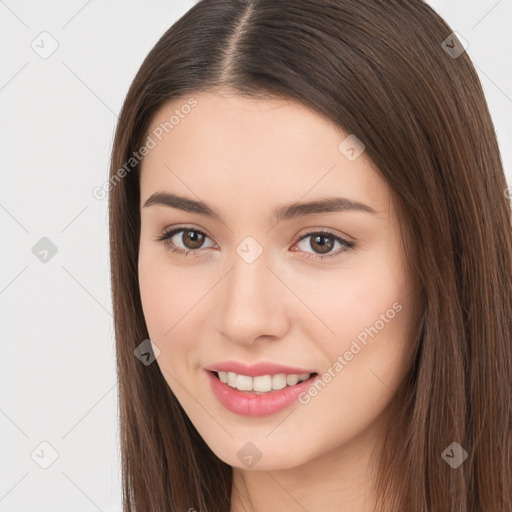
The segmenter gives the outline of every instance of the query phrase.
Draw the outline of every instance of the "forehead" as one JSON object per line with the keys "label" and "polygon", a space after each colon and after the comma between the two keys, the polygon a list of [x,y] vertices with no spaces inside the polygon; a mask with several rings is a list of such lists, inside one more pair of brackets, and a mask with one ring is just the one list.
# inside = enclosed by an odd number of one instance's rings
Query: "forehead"
{"label": "forehead", "polygon": [[328,118],[291,99],[256,99],[210,92],[204,92],[173,100],[161,107],[151,121],[146,136],[151,138],[154,145],[142,161],[141,200],[156,190],[188,191],[201,197],[217,196],[220,204],[236,197],[248,207],[258,205],[263,202],[276,203],[312,198],[321,195],[343,195],[351,199],[369,201],[375,209],[385,210],[389,202],[389,192],[385,182],[374,169],[364,152],[355,160],[350,161],[338,147],[349,135]]}

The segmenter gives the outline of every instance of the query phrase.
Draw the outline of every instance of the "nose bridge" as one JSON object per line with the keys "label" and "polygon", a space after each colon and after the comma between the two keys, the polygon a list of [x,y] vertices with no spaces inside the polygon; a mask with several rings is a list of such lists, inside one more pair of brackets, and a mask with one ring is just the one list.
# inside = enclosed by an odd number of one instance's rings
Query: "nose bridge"
{"label": "nose bridge", "polygon": [[221,292],[223,296],[219,303],[218,319],[219,323],[218,328],[225,335],[234,341],[249,343],[262,335],[281,337],[286,321],[283,301],[279,299],[282,292],[279,286],[279,281],[269,268],[270,262],[266,251],[258,249],[254,242],[249,240],[239,245],[233,258],[231,270],[226,277]]}

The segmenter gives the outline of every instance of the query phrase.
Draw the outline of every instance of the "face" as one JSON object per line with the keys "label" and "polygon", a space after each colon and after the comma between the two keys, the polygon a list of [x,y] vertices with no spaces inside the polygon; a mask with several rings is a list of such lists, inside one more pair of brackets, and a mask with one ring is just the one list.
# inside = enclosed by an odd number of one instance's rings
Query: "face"
{"label": "face", "polygon": [[410,364],[411,327],[413,319],[412,292],[401,247],[398,223],[388,186],[376,172],[359,143],[328,120],[293,100],[251,99],[211,92],[165,104],[151,122],[141,176],[141,227],[138,271],[144,316],[163,376],[201,436],[220,459],[233,466],[266,470],[295,467],[355,443],[365,433],[376,430]]}

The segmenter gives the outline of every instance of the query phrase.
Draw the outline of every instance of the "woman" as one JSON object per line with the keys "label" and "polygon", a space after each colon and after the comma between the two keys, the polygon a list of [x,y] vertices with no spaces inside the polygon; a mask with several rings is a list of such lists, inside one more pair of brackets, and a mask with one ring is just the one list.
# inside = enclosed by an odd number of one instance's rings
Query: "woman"
{"label": "woman", "polygon": [[164,34],[146,58],[130,88],[119,119],[112,155],[110,187],[111,266],[118,364],[124,511],[184,511],[302,510],[434,512],[503,512],[512,510],[512,415],[510,401],[512,374],[512,239],[510,203],[494,130],[481,86],[464,46],[444,21],[422,1],[374,0],[202,0],[193,7]]}

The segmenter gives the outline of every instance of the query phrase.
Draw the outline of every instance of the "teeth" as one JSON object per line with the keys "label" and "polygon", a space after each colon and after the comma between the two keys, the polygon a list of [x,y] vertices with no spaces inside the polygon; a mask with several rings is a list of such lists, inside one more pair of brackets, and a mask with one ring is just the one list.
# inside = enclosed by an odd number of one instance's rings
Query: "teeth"
{"label": "teeth", "polygon": [[272,376],[272,389],[277,390],[285,388],[287,384],[286,375],[284,374],[279,374]]}
{"label": "teeth", "polygon": [[233,372],[228,372],[227,375],[227,384],[233,387],[236,387],[236,374]]}
{"label": "teeth", "polygon": [[266,392],[271,391],[272,387],[272,378],[269,374],[264,376],[250,377],[252,382],[252,389],[257,392]]}
{"label": "teeth", "polygon": [[293,374],[295,375],[288,375],[286,378],[286,382],[288,386],[292,386],[298,383],[299,381],[299,375]]}
{"label": "teeth", "polygon": [[264,393],[273,390],[279,390],[289,386],[293,386],[309,378],[311,374],[307,373],[303,374],[292,374],[288,375],[284,374],[267,375],[254,377],[244,375],[240,375],[233,372],[218,371],[218,376],[221,381],[226,384],[241,391],[253,391],[257,393]]}
{"label": "teeth", "polygon": [[235,386],[238,390],[251,391],[252,389],[252,378],[248,376],[242,375],[237,375],[236,380],[236,386]]}

